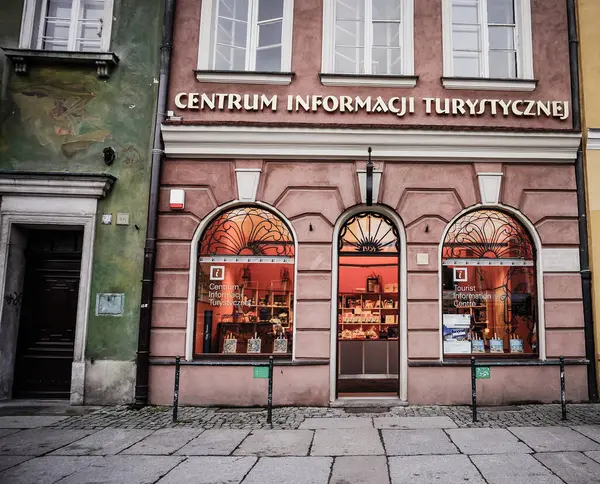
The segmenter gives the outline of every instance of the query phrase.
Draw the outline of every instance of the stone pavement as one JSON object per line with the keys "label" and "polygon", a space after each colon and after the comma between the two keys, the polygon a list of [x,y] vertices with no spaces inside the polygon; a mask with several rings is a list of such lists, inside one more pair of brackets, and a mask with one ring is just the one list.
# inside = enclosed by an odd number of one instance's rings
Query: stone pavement
{"label": "stone pavement", "polygon": [[275,408],[273,429],[265,423],[266,412],[260,409],[181,408],[179,423],[171,424],[170,408],[150,407],[137,411],[121,407],[94,409],[75,415],[52,410],[32,412],[7,411],[0,403],[0,484],[239,484],[466,484],[587,484],[600,483],[600,405],[569,405],[569,420],[560,421],[560,407],[552,405],[480,409],[480,422],[473,428],[468,407],[398,407],[375,414],[372,409],[314,408]]}

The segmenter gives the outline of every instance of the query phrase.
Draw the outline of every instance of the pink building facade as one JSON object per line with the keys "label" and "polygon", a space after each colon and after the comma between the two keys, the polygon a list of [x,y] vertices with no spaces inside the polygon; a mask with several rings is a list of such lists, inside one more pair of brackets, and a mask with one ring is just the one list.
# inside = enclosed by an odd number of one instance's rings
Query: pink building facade
{"label": "pink building facade", "polygon": [[[563,0],[418,0],[336,2],[331,0],[178,1],[171,71],[169,119],[162,128],[166,156],[162,172],[151,342],[151,360],[265,361],[270,356],[285,364],[274,368],[275,405],[328,405],[347,398],[385,398],[411,404],[462,404],[470,402],[470,358],[520,362],[585,357],[574,163],[581,136],[573,131],[566,8]],[[264,405],[267,380],[254,377],[249,367],[183,366],[179,403],[205,405]],[[552,402],[561,397],[557,367],[492,367],[490,379],[477,381],[481,403]],[[150,365],[150,402],[163,405],[173,399],[173,366]],[[586,367],[567,367],[567,399],[587,401]],[[370,146],[374,168],[371,184],[366,167]]]}

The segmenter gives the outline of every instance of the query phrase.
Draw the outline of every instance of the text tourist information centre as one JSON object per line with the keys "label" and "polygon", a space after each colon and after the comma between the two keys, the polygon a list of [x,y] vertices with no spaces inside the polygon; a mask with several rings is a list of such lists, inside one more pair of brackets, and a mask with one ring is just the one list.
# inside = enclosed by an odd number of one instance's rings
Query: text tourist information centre
{"label": "text tourist information centre", "polygon": [[[177,5],[167,121],[161,126],[166,156],[162,168],[157,257],[152,312],[151,361],[184,360],[264,362],[271,356],[288,364],[274,367],[274,404],[327,405],[341,399],[385,397],[416,404],[454,404],[470,402],[470,359],[519,362],[586,357],[579,247],[576,161],[581,135],[573,126],[567,9],[564,0],[533,2],[526,0],[301,0],[179,0]],[[184,404],[253,405],[265,404],[267,380],[254,378],[251,366],[182,366],[179,401]],[[485,403],[552,402],[561,396],[556,366],[492,367],[491,378],[478,383],[479,398]],[[163,404],[172,401],[174,366],[150,364],[150,402]],[[586,366],[567,367],[567,399],[588,400]],[[369,146],[374,169],[367,169]]]}

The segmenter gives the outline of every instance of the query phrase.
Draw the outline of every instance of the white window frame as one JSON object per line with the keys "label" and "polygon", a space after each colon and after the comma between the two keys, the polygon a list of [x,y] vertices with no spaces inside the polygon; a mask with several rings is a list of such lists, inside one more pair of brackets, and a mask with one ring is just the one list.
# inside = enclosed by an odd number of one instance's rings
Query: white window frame
{"label": "white window frame", "polygon": [[[204,82],[267,84],[289,85],[292,79],[291,66],[293,27],[294,0],[284,0],[283,7],[281,57],[281,73],[265,73],[253,70],[237,71],[218,71],[214,69],[214,41],[216,34],[218,0],[203,0],[201,6],[199,44],[196,76],[199,81]],[[247,45],[248,53],[246,57],[246,68],[255,65],[256,49],[249,46],[258,44],[258,0],[249,0],[251,5],[251,18],[248,24],[248,38]]]}
{"label": "white window frame", "polygon": [[[320,75],[322,84],[335,86],[356,85],[383,87],[415,87],[417,82],[414,72],[414,0],[402,0],[402,14],[401,19],[403,31],[402,36],[403,43],[402,52],[402,74],[398,75],[348,74],[335,73],[335,38],[336,0],[324,0],[322,58],[322,71]],[[372,43],[372,22],[365,21],[366,27],[365,44],[365,64],[370,63],[372,53],[369,47]],[[372,8],[371,0],[366,0],[366,13]],[[365,15],[367,19],[372,15]]]}
{"label": "white window frame", "polygon": [[489,54],[487,8],[487,0],[479,0],[480,4],[479,9],[480,41],[482,45],[482,57],[481,78],[465,78],[455,77],[453,65],[453,41],[452,0],[442,0],[443,48],[443,86],[448,89],[469,89],[492,90],[521,91],[533,91],[536,86],[533,67],[532,22],[530,0],[514,0],[515,10],[515,42],[517,57],[517,77],[504,79],[489,79]]}
{"label": "white window frame", "polygon": [[[41,36],[45,23],[40,20],[40,32],[38,36],[37,44],[33,45],[34,34],[33,30],[36,11],[39,7],[42,12],[45,12],[48,0],[25,0],[21,28],[19,48],[24,49],[28,49],[41,50]],[[102,30],[101,45],[100,52],[108,52],[110,45],[112,25],[112,17],[114,0],[105,0],[105,7]],[[75,49],[77,25],[81,4],[80,0],[75,0],[73,6],[69,31],[69,44],[66,50],[74,52],[86,52],[85,50],[81,51]],[[46,52],[53,52],[51,49]]]}

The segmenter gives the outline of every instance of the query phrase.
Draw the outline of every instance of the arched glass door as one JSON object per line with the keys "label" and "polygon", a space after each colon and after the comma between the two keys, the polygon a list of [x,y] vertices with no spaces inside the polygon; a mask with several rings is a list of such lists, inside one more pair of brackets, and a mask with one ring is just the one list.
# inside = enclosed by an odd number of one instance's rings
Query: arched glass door
{"label": "arched glass door", "polygon": [[399,309],[399,266],[400,244],[398,229],[390,219],[381,214],[373,212],[361,212],[349,218],[341,228],[338,243],[339,265],[338,269],[337,326],[337,397],[365,396],[396,396],[398,392],[400,318]]}

